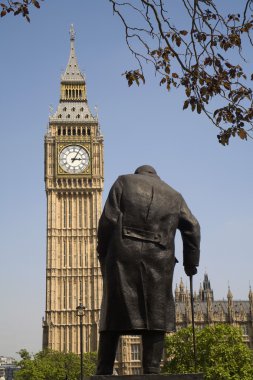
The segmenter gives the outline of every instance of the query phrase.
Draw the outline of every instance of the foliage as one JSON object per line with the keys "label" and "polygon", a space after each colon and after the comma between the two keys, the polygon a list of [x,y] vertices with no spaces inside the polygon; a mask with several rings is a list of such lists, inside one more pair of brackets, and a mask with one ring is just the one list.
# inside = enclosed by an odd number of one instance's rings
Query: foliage
{"label": "foliage", "polygon": [[30,22],[29,13],[29,8],[31,4],[37,8],[40,8],[40,4],[39,1],[44,1],[42,0],[23,0],[22,2],[18,1],[14,1],[8,0],[0,4],[1,8],[2,6],[2,12],[1,10],[0,16],[3,17],[9,13],[13,13],[15,16],[20,14],[21,15],[29,22]]}
{"label": "foliage", "polygon": [[[63,353],[55,351],[45,350],[39,352],[32,357],[27,350],[23,349],[19,351],[22,360],[18,364],[21,369],[15,373],[15,380],[77,380],[80,376],[80,357],[73,353]],[[95,374],[97,357],[96,353],[86,353],[84,356],[83,369],[84,367],[84,375],[88,377]]]}
{"label": "foliage", "polygon": [[[242,333],[239,328],[228,325],[220,325],[208,326],[203,329],[196,330],[197,358],[197,372],[203,372],[205,376],[205,380],[252,380],[253,376],[253,357],[252,352],[249,348],[243,341]],[[192,335],[191,327],[179,330],[176,334],[166,337],[166,358],[163,369],[163,373],[195,373],[194,365]]]}
{"label": "foliage", "polygon": [[225,5],[221,2],[213,0],[177,0],[173,2],[161,0],[109,0],[112,4],[114,13],[118,15],[124,26],[125,36],[128,47],[138,61],[138,69],[124,72],[130,87],[134,83],[145,82],[143,63],[151,63],[160,82],[169,91],[173,88],[183,87],[185,95],[182,109],[190,108],[193,112],[204,113],[219,130],[218,139],[221,144],[227,145],[231,136],[237,136],[243,140],[253,136],[253,111],[252,107],[253,97],[244,69],[241,64],[245,62],[242,56],[242,47],[251,47],[253,43],[251,36],[253,28],[253,0],[242,0],[237,6],[238,10],[236,14],[223,14],[222,9]]}

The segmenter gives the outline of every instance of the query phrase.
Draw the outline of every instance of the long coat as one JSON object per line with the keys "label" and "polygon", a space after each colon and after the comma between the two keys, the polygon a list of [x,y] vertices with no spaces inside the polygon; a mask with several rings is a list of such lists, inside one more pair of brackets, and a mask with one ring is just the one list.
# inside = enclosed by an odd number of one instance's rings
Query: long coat
{"label": "long coat", "polygon": [[174,254],[174,241],[176,229],[180,230],[183,241],[183,265],[188,266],[199,266],[199,247],[200,235],[199,224],[188,208],[182,196],[164,182],[156,174],[144,173],[120,176],[113,185],[111,189],[99,222],[98,233],[98,252],[103,278],[103,297],[101,309],[100,331],[117,331],[121,333],[136,333],[140,330],[152,330],[173,331],[175,327],[175,309],[172,288],[173,273],[176,260]]}

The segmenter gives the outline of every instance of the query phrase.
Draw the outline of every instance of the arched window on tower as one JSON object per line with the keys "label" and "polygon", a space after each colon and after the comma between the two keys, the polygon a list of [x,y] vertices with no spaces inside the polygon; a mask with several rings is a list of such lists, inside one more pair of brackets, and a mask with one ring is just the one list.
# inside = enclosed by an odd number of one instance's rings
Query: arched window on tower
{"label": "arched window on tower", "polygon": [[79,90],[79,95],[80,99],[82,96],[82,92],[83,91]]}
{"label": "arched window on tower", "polygon": [[77,131],[78,136],[82,135],[81,134],[81,131],[79,127]]}
{"label": "arched window on tower", "polygon": [[66,88],[65,93],[65,97],[68,98],[68,90]]}

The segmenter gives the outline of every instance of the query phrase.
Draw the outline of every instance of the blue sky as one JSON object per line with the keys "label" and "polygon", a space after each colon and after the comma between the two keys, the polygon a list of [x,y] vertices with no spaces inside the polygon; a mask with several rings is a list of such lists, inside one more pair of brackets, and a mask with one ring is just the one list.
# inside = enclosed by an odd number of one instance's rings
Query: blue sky
{"label": "blue sky", "polygon": [[[76,49],[79,65],[86,74],[88,99],[91,110],[97,105],[101,127],[105,142],[105,198],[111,185],[119,174],[133,172],[137,166],[147,163],[153,165],[163,180],[182,193],[192,211],[199,220],[202,228],[201,265],[194,281],[197,290],[206,270],[209,275],[216,299],[225,299],[229,283],[235,299],[247,299],[250,280],[253,286],[252,271],[253,184],[252,173],[252,141],[246,142],[235,140],[226,149],[216,141],[217,130],[204,118],[182,110],[183,97],[181,91],[168,93],[160,86],[151,69],[146,67],[146,86],[129,88],[122,74],[127,69],[135,68],[136,64],[124,42],[123,29],[119,20],[112,13],[111,6],[108,1],[94,0],[57,0],[44,2],[41,9],[32,11],[30,25],[21,18],[10,16],[0,20],[1,40],[1,57],[0,64],[1,82],[0,101],[1,117],[0,140],[1,164],[1,193],[0,204],[1,256],[0,275],[1,297],[0,330],[0,355],[13,355],[21,348],[25,347],[32,352],[40,351],[42,336],[41,319],[44,313],[45,295],[45,277],[46,201],[43,175],[44,155],[44,135],[47,127],[50,105],[56,108],[59,98],[60,76],[67,63],[69,55],[69,27],[73,22],[76,30]],[[178,236],[176,252],[179,262],[176,269],[174,284],[178,283],[182,276],[184,281],[188,281],[182,269],[181,243]],[[249,68],[253,65],[252,48],[247,56]]]}

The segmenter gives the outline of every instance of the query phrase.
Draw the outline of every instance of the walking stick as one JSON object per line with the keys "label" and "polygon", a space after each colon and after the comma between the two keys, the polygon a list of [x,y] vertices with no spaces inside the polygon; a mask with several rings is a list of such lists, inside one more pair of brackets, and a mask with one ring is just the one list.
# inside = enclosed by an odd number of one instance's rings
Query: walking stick
{"label": "walking stick", "polygon": [[191,274],[190,279],[190,291],[191,305],[192,323],[193,342],[193,344],[194,359],[194,363],[195,373],[197,370],[197,364],[196,347],[195,331],[194,314],[194,306],[193,289],[193,277]]}

